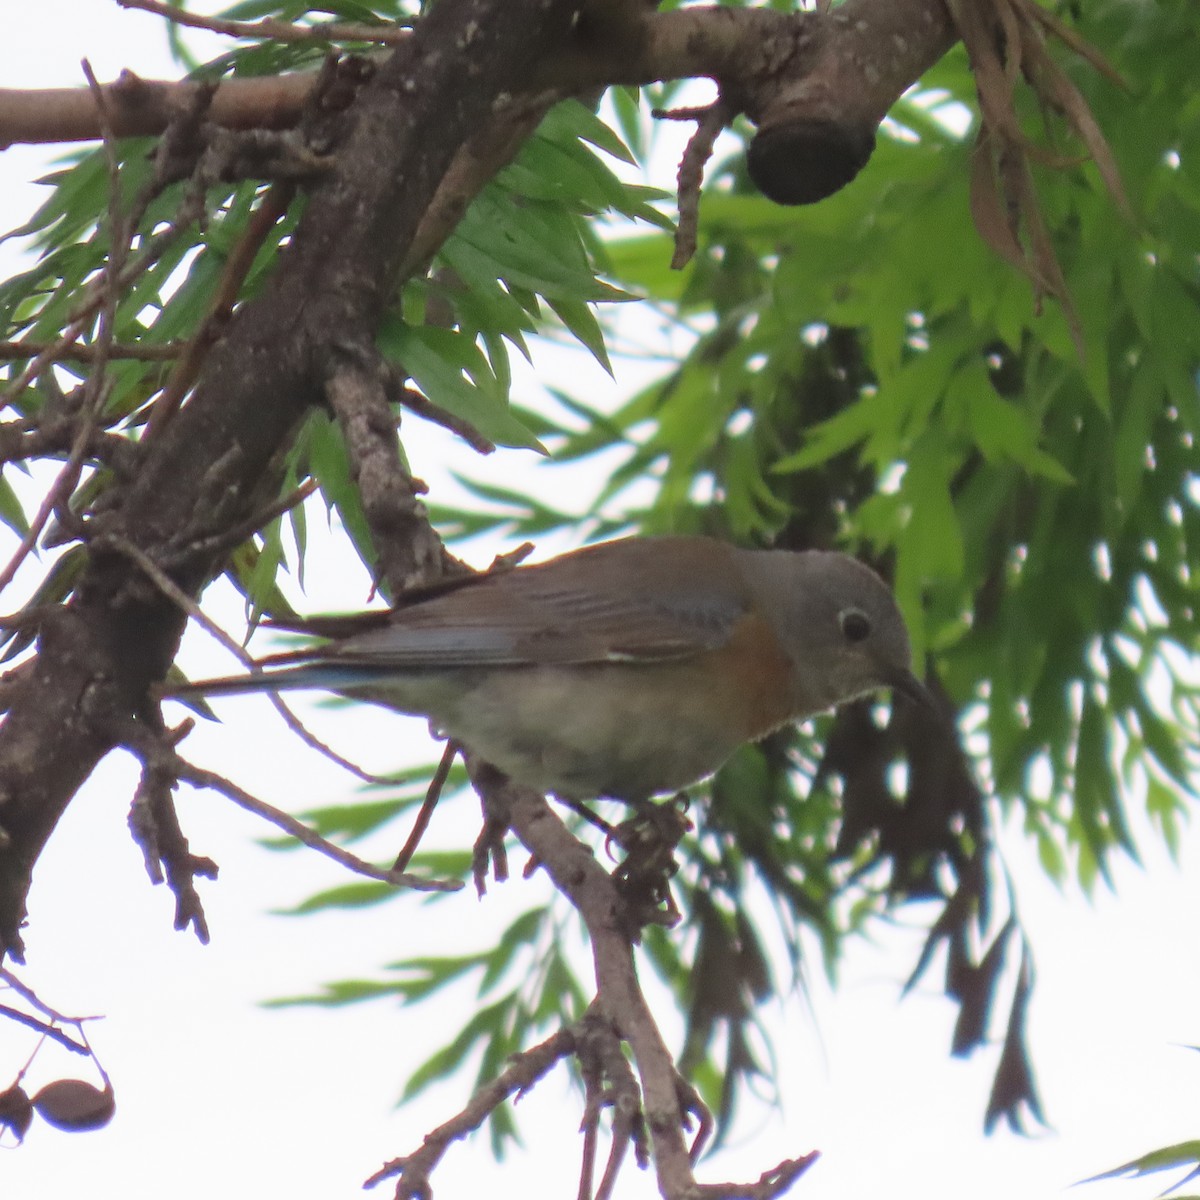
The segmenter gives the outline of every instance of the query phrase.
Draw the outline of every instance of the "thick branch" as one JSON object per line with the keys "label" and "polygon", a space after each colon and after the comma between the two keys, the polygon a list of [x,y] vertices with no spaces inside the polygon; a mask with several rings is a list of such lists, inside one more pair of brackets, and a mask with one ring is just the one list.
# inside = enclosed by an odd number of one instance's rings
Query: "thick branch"
{"label": "thick branch", "polygon": [[[749,115],[765,130],[795,124],[873,131],[894,100],[951,46],[957,36],[943,0],[851,0],[832,11],[783,14],[770,9],[697,7],[662,13],[622,5],[619,18],[607,20],[588,15],[571,38],[531,64],[518,89],[525,94],[548,90],[569,93],[612,84],[641,84],[688,77],[711,77],[740,99]],[[95,101],[86,89],[0,90],[0,144],[88,139],[100,136]],[[210,119],[233,128],[283,128],[296,122],[317,74],[299,73],[272,78],[241,78],[222,81],[213,101]],[[122,136],[161,133],[195,84],[147,81],[127,73],[105,90],[115,132]]]}
{"label": "thick branch", "polygon": [[393,596],[438,576],[442,571],[442,544],[430,525],[424,505],[417,499],[418,487],[403,466],[396,431],[396,419],[388,405],[383,380],[384,368],[373,353],[362,347],[335,351],[325,394],[340,423],[353,475],[378,554],[377,572]]}
{"label": "thick branch", "polygon": [[[30,89],[1,88],[0,93],[0,149],[19,143],[53,143],[97,139],[100,135],[98,112],[93,95],[86,88]],[[297,124],[305,102],[317,82],[319,71],[268,77],[242,77],[220,83],[207,116],[216,123],[230,129],[285,129]],[[205,85],[199,83],[145,80],[126,70],[115,82],[102,87],[110,111],[114,133],[119,137],[160,135]]]}

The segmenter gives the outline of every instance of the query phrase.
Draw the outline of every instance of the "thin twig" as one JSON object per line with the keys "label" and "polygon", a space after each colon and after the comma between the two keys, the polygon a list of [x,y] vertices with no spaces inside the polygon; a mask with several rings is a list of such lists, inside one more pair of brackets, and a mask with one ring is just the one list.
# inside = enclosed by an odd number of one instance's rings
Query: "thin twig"
{"label": "thin twig", "polygon": [[84,1022],[100,1019],[96,1017],[69,1017],[46,1004],[34,991],[7,968],[0,967],[0,981],[19,995],[28,1003],[56,1023],[73,1025],[79,1028]]}
{"label": "thin twig", "polygon": [[675,236],[675,247],[670,266],[676,270],[683,269],[695,254],[698,242],[699,207],[704,168],[713,151],[716,139],[736,114],[736,109],[720,96],[713,104],[704,107],[673,110],[654,109],[651,115],[660,119],[697,121],[697,127],[682,155],[677,175],[679,220]]}
{"label": "thin twig", "polygon": [[[51,417],[26,430],[20,427],[26,423],[13,421],[0,423],[0,462],[23,461],[39,457],[52,457],[68,452],[74,443],[78,426],[73,416]],[[85,458],[105,463],[121,474],[136,452],[136,443],[122,436],[92,429],[85,450]]]}
{"label": "thin twig", "polygon": [[454,433],[480,454],[486,455],[495,452],[496,446],[469,422],[435,403],[414,389],[398,384],[393,372],[386,381],[389,400],[398,403],[415,414]]}
{"label": "thin twig", "polygon": [[464,886],[460,880],[434,880],[378,867],[329,841],[291,815],[254,796],[219,774],[196,766],[173,754],[173,766],[177,778],[194,786],[218,792],[240,807],[261,817],[312,849],[356,873],[396,886],[424,892],[453,892]]}
{"label": "thin twig", "polygon": [[[0,340],[0,361],[22,360],[48,353],[55,353],[57,360],[91,363],[95,361],[99,352],[95,344],[76,345],[64,351],[55,349],[57,343],[25,340]],[[110,360],[133,360],[149,362],[165,362],[178,358],[185,348],[185,344],[181,342],[160,344],[122,343],[113,341],[110,345],[106,357]]]}
{"label": "thin twig", "polygon": [[291,491],[271,502],[243,522],[219,534],[194,542],[189,550],[197,556],[206,557],[223,549],[235,549],[269,524],[303,503],[319,489],[321,483],[315,478],[310,478]]}
{"label": "thin twig", "polygon": [[572,1028],[562,1028],[543,1042],[513,1057],[504,1071],[494,1080],[480,1088],[462,1111],[426,1136],[420,1149],[410,1155],[392,1160],[365,1181],[363,1187],[368,1188],[388,1179],[397,1178],[394,1195],[396,1200],[426,1200],[431,1195],[429,1176],[452,1143],[475,1131],[509,1096],[522,1096],[559,1061],[574,1051],[577,1036]]}
{"label": "thin twig", "polygon": [[705,1197],[715,1200],[775,1200],[789,1191],[792,1186],[819,1158],[819,1152],[815,1151],[795,1159],[785,1160],[762,1174],[754,1184],[727,1183],[713,1184],[699,1184],[691,1194],[698,1200]]}
{"label": "thin twig", "polygon": [[104,266],[104,296],[100,307],[98,334],[95,344],[94,369],[89,377],[85,394],[85,410],[95,409],[114,336],[114,328],[119,296],[116,286],[122,267],[128,256],[131,230],[122,211],[121,194],[121,171],[112,119],[106,96],[93,71],[90,62],[84,57],[81,66],[96,105],[101,130],[109,193],[107,216],[110,250]]}
{"label": "thin twig", "polygon": [[[81,1030],[84,1022],[100,1019],[96,1017],[71,1017],[59,1012],[47,1004],[29,987],[7,968],[0,967],[0,982],[19,995],[24,1001],[43,1015],[56,1025],[72,1025]],[[82,1048],[71,1042],[71,1048],[78,1050]]]}
{"label": "thin twig", "polygon": [[397,856],[392,868],[396,872],[406,870],[426,830],[451,769],[455,757],[461,749],[460,744],[450,738],[446,744],[442,757],[428,787],[426,795],[408,838]]}
{"label": "thin twig", "polygon": [[593,1200],[593,1186],[596,1158],[599,1136],[599,1120],[602,1103],[602,1083],[599,1077],[592,1078],[585,1074],[585,1104],[584,1117],[581,1123],[583,1138],[579,1184],[577,1194],[577,1200]]}
{"label": "thin twig", "polygon": [[[509,826],[502,795],[479,788],[476,783],[476,790],[480,797],[483,811],[483,824],[472,849],[472,873],[478,895],[481,899],[486,893],[488,870],[490,865],[493,877],[500,884],[508,878],[508,859],[505,841]],[[474,768],[488,769],[485,765],[465,754],[464,759],[474,783]]]}
{"label": "thin twig", "polygon": [[[134,561],[162,593],[251,671],[259,667],[253,656],[209,617],[203,611],[193,598],[183,591],[149,555],[123,537],[110,536],[105,543]],[[268,699],[292,732],[312,748],[365,782],[385,784],[391,782],[390,777],[370,772],[340,754],[310,731],[276,693],[264,692]]]}
{"label": "thin twig", "polygon": [[676,1086],[681,1109],[685,1116],[695,1117],[697,1129],[689,1150],[689,1157],[693,1165],[698,1162],[703,1150],[715,1128],[715,1119],[695,1087],[681,1075],[677,1073]]}
{"label": "thin twig", "polygon": [[411,37],[411,30],[390,25],[376,26],[337,22],[330,22],[315,26],[303,26],[271,18],[250,22],[203,16],[157,0],[116,0],[121,7],[146,11],[163,17],[177,24],[233,37],[288,42],[327,42],[340,41],[369,42],[396,45]]}
{"label": "thin twig", "polygon": [[46,493],[17,548],[0,574],[0,593],[10,584],[21,566],[37,544],[38,539],[50,518],[62,505],[66,504],[77,483],[88,442],[82,427],[77,435],[69,457]]}
{"label": "thin twig", "polygon": [[106,402],[109,386],[107,371],[110,349],[114,339],[117,311],[121,294],[117,287],[120,273],[129,253],[132,228],[122,210],[120,162],[108,102],[87,58],[81,66],[95,103],[101,130],[109,193],[107,215],[109,250],[100,280],[100,302],[93,363],[83,390],[80,419],[68,460],[51,494],[55,501],[52,507],[60,526],[75,537],[82,533],[82,519],[69,510],[70,496],[78,485],[86,449],[96,429],[98,417]]}
{"label": "thin twig", "polygon": [[649,1146],[641,1102],[641,1095],[631,1067],[623,1052],[620,1040],[610,1023],[597,1024],[601,1034],[598,1040],[598,1056],[607,1084],[607,1101],[613,1109],[610,1150],[603,1177],[595,1194],[595,1200],[612,1200],[620,1171],[631,1143],[639,1166],[646,1167],[649,1155]]}
{"label": "thin twig", "polygon": [[128,825],[136,843],[142,851],[146,868],[152,883],[156,885],[166,882],[176,901],[173,926],[178,932],[192,926],[201,944],[207,945],[210,938],[204,907],[195,883],[198,877],[216,879],[218,874],[217,864],[210,858],[193,854],[179,821],[173,794],[178,778],[173,747],[193,725],[188,720],[171,740],[172,752],[163,754],[156,743],[151,743],[151,751],[143,755],[141,777],[129,814]]}
{"label": "thin twig", "polygon": [[99,293],[92,284],[78,310],[78,315],[72,317],[63,333],[34,357],[9,385],[0,399],[0,406],[5,406],[17,398],[33,379],[37,378],[46,367],[66,356],[67,352],[88,328],[95,307],[100,301]]}
{"label": "thin twig", "polygon": [[5,1005],[0,1005],[0,1017],[5,1017],[30,1028],[57,1042],[73,1052],[88,1055],[88,1048],[76,1041],[55,1026],[42,1021],[31,1015]]}

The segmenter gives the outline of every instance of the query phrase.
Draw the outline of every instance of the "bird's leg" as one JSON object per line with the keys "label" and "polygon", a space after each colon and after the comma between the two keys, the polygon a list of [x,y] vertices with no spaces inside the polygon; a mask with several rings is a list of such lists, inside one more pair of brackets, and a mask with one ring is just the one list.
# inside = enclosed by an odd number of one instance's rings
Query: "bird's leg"
{"label": "bird's leg", "polygon": [[605,834],[606,842],[616,839],[616,828],[583,802],[556,794],[556,798],[567,807]]}

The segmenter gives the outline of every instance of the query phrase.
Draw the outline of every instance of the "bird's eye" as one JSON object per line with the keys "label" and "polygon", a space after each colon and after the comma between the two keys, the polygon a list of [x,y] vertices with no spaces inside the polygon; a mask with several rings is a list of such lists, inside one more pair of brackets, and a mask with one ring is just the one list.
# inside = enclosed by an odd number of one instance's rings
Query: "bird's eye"
{"label": "bird's eye", "polygon": [[851,608],[840,612],[839,617],[840,628],[847,641],[854,643],[863,641],[871,632],[871,623],[867,615],[857,608]]}

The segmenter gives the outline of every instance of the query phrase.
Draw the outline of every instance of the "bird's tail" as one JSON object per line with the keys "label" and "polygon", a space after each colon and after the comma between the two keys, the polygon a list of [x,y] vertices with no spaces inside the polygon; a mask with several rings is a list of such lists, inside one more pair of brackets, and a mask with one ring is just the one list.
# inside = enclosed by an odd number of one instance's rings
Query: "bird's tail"
{"label": "bird's tail", "polygon": [[304,689],[337,690],[363,682],[364,672],[360,669],[347,668],[325,663],[316,662],[275,670],[253,670],[245,674],[192,681],[167,679],[158,691],[159,698],[192,701],[216,696]]}

